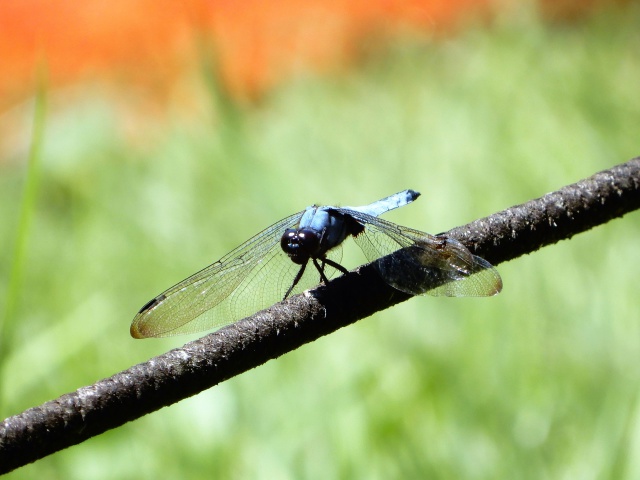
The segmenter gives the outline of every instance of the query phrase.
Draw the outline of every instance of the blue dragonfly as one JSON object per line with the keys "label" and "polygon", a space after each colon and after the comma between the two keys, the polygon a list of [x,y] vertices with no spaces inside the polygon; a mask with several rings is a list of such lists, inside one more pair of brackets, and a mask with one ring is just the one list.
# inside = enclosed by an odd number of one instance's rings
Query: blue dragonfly
{"label": "blue dragonfly", "polygon": [[[134,338],[161,337],[217,329],[250,315],[265,307],[322,283],[326,283],[337,273],[348,273],[340,263],[342,256],[341,243],[351,236],[387,284],[399,290],[414,295],[427,294],[437,296],[490,296],[498,294],[502,288],[502,281],[496,269],[485,260],[472,254],[457,240],[441,235],[435,236],[378,218],[381,214],[413,202],[420,194],[412,190],[405,190],[365,206],[356,207],[310,206],[273,224],[214,263],[165,291],[144,305],[134,318],[130,330]],[[386,256],[398,250],[402,251],[392,257]]]}

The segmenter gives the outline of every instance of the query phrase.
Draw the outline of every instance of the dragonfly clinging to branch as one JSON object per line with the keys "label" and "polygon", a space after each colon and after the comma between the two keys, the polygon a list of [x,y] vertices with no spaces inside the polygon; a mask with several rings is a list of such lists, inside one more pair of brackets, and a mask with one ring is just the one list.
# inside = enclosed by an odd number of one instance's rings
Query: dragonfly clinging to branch
{"label": "dragonfly clinging to branch", "polygon": [[[421,194],[412,190],[405,190],[365,206],[357,207],[311,206],[270,226],[209,266],[172,287],[145,304],[134,318],[130,331],[134,338],[158,337],[212,330],[232,323],[269,305],[329,280],[337,272],[348,273],[341,264],[341,245],[346,238],[352,237],[385,281],[394,288],[413,295],[427,294],[438,296],[492,296],[502,291],[502,281],[496,269],[484,259],[474,255],[457,240],[441,235],[435,236],[377,218],[383,213],[409,204]],[[400,249],[399,255],[387,256]]]}

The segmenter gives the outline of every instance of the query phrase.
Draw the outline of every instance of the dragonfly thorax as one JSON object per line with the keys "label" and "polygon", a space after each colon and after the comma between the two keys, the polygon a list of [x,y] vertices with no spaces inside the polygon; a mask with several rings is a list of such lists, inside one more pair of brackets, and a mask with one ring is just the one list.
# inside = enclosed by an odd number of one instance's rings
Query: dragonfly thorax
{"label": "dragonfly thorax", "polygon": [[322,234],[310,228],[301,228],[297,229],[286,229],[281,239],[281,248],[290,258],[294,263],[302,265],[307,263],[310,258],[316,258],[322,255]]}

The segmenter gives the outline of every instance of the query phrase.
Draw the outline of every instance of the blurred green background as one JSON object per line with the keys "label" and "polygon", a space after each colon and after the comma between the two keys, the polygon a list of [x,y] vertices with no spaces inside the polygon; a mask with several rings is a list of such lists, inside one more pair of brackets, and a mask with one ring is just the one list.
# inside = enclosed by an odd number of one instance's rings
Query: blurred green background
{"label": "blurred green background", "polygon": [[[5,315],[0,390],[0,414],[7,417],[146,360],[196,337],[138,341],[129,338],[129,323],[141,305],[166,288],[212,262],[266,226],[313,203],[361,205],[408,187],[423,192],[418,202],[385,216],[392,221],[435,234],[541,195],[640,154],[640,9],[634,7],[600,14],[573,24],[539,23],[532,14],[513,17],[436,42],[415,38],[400,39],[353,70],[328,77],[301,77],[282,86],[253,108],[226,102],[208,76],[192,79],[199,105],[186,113],[137,121],[146,141],[132,142],[128,126],[105,92],[98,89],[66,92],[73,102],[49,94],[41,163],[30,172],[38,181],[28,232],[18,235],[34,106],[25,104],[7,113],[25,135],[0,166],[0,288]],[[123,479],[164,478],[536,478],[638,478],[640,474],[640,316],[638,307],[640,214],[636,213],[499,267],[505,286],[502,295],[488,299],[417,298],[345,329],[203,393],[11,473],[7,478]],[[345,264],[353,269],[360,261],[354,254]],[[24,253],[15,269],[16,250]]]}

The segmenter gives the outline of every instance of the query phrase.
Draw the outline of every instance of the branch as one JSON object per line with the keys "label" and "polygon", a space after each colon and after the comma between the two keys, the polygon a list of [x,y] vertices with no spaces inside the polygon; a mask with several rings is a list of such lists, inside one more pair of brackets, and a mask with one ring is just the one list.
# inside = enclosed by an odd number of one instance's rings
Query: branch
{"label": "branch", "polygon": [[[195,394],[361,319],[411,297],[386,285],[369,264],[316,289],[313,293],[296,296],[218,331],[124,371],[5,420],[0,427],[0,473],[4,473],[133,420]],[[458,239],[472,251],[495,265],[557,242],[640,208],[640,156],[628,162],[536,199],[451,230],[445,235]]]}

